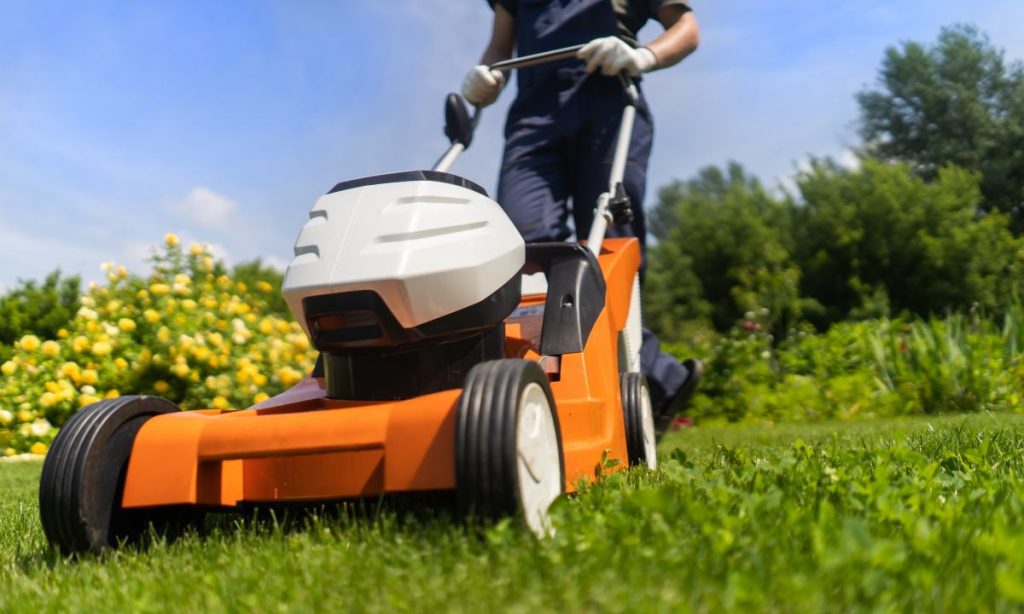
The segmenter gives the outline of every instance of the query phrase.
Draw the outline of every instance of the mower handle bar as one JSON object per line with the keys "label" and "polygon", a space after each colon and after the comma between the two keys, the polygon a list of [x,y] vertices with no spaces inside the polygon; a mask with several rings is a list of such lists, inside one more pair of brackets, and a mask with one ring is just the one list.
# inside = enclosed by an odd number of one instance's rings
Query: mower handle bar
{"label": "mower handle bar", "polygon": [[556,61],[563,59],[572,58],[576,57],[576,53],[586,45],[580,44],[571,46],[529,55],[512,58],[494,63],[488,66],[489,69],[506,71],[519,68],[523,68]]}

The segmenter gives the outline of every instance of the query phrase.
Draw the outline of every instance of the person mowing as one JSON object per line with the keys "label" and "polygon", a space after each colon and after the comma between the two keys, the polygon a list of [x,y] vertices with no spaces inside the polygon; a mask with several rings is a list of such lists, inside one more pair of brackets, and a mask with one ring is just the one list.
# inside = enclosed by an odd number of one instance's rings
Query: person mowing
{"label": "person mowing", "polygon": [[[505,84],[504,74],[487,66],[512,57],[513,51],[522,56],[586,43],[575,59],[518,69],[518,92],[508,114],[497,199],[528,243],[567,240],[572,234],[569,224],[570,212],[577,237],[586,237],[593,221],[594,203],[607,184],[618,127],[626,95],[618,75],[623,72],[638,81],[643,73],[675,65],[695,50],[700,37],[697,22],[687,0],[489,0],[494,12],[491,37],[479,63],[466,74],[461,91],[465,99],[481,108],[493,103]],[[692,394],[703,372],[702,362],[692,358],[681,363],[661,351],[658,338],[645,327],[641,349],[641,369],[648,380],[659,439]],[[646,267],[646,227],[642,204],[646,186],[646,171],[653,140],[653,125],[650,111],[641,93],[624,178],[625,191],[634,205],[631,225],[608,228],[608,237],[637,237],[642,249],[641,281]],[[639,46],[636,34],[650,18],[659,21],[665,30],[647,45]]]}

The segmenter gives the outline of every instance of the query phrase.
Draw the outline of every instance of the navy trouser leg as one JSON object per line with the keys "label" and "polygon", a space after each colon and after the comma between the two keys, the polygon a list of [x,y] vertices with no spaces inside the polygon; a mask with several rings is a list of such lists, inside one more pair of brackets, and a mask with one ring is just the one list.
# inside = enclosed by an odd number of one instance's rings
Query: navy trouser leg
{"label": "navy trouser leg", "polygon": [[506,131],[506,141],[498,187],[497,199],[527,243],[567,240],[572,234],[568,224],[569,171],[564,139],[554,127],[554,120],[549,118],[523,118],[517,121],[510,118]]}

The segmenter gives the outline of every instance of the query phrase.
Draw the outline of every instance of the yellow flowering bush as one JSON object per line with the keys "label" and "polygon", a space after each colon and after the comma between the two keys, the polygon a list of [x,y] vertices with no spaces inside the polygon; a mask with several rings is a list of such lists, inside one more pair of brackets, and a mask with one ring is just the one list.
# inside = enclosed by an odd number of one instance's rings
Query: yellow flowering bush
{"label": "yellow flowering bush", "polygon": [[287,389],[311,370],[317,356],[298,324],[269,308],[276,291],[268,282],[249,284],[232,281],[203,244],[184,249],[175,234],[166,236],[164,246],[153,257],[153,270],[147,278],[134,275],[121,267],[106,263],[107,283],[91,285],[81,299],[81,307],[69,323],[50,340],[29,333],[14,343],[10,358],[0,365],[0,454],[44,453],[59,428],[72,414],[86,405],[125,394],[151,394],[168,398],[184,408],[244,408]]}

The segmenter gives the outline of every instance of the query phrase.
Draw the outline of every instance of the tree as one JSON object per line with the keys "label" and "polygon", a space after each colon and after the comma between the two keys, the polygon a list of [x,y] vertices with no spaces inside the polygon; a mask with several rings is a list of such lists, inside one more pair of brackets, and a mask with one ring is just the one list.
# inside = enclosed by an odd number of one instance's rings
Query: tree
{"label": "tree", "polygon": [[980,174],[984,209],[1009,213],[1012,228],[1019,234],[1024,229],[1024,69],[1020,62],[1007,63],[1001,50],[993,46],[988,38],[972,26],[959,25],[943,29],[935,45],[927,47],[913,41],[888,49],[879,71],[877,88],[860,92],[856,97],[860,107],[860,131],[866,153],[884,160],[907,162],[920,177],[934,181],[942,167],[953,164]]}
{"label": "tree", "polygon": [[660,191],[658,203],[652,212],[652,228],[659,241],[650,251],[650,269],[646,291],[648,320],[654,330],[671,339],[680,320],[708,318],[718,330],[726,330],[751,311],[763,312],[758,318],[781,334],[799,319],[801,308],[798,292],[799,274],[791,259],[788,225],[792,203],[774,197],[738,164],[732,162],[726,170],[713,167],[702,169],[693,180],[672,183]]}
{"label": "tree", "polygon": [[813,321],[820,329],[842,319],[884,315],[888,309],[920,315],[940,314],[948,310],[966,310],[977,304],[993,313],[1005,309],[1023,269],[1024,240],[1012,237],[1004,215],[976,216],[980,196],[977,174],[955,167],[940,168],[934,181],[926,182],[907,167],[866,159],[859,170],[848,170],[826,161],[818,161],[797,180],[804,204],[794,211],[794,254],[802,272],[801,292],[826,307],[823,317]]}
{"label": "tree", "polygon": [[41,284],[33,280],[20,282],[16,287],[0,298],[0,344],[10,345],[26,334],[34,334],[45,339],[55,338],[58,331],[69,322],[78,310],[81,291],[80,279],[76,276],[62,278],[59,269],[49,274]]}

